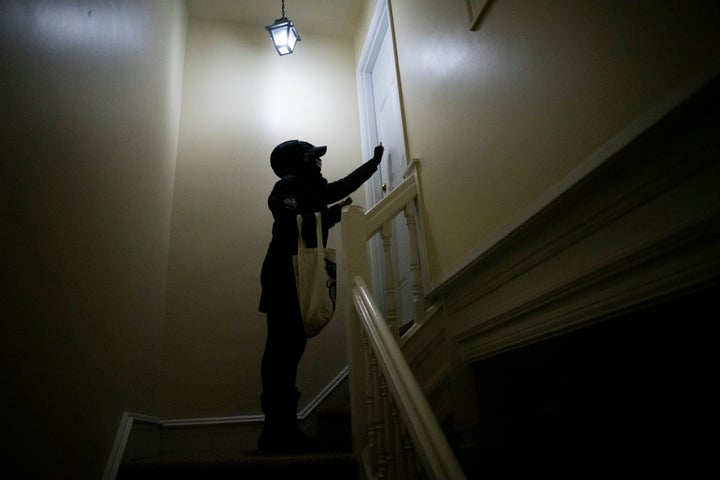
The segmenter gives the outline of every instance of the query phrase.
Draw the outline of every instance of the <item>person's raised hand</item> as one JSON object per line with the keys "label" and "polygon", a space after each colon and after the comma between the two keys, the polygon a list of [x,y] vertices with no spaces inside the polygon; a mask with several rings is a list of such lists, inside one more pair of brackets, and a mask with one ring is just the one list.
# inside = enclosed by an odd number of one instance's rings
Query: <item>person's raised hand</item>
{"label": "person's raised hand", "polygon": [[382,158],[384,152],[384,148],[382,144],[382,142],[380,142],[378,146],[375,147],[374,151],[373,160],[378,164],[379,164]]}

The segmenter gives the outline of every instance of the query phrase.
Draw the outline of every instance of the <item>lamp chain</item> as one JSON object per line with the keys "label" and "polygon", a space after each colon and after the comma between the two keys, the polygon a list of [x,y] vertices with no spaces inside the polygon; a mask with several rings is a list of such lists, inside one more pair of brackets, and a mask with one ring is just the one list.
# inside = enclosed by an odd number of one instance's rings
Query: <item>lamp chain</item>
{"label": "lamp chain", "polygon": [[285,2],[286,1],[282,0],[281,15],[281,17],[285,17]]}

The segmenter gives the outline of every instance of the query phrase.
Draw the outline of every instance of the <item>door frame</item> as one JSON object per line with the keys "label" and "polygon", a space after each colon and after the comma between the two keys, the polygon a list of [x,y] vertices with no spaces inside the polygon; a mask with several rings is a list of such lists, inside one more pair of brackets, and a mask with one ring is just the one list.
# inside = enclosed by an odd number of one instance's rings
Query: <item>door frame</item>
{"label": "door frame", "polygon": [[[374,10],[357,67],[357,81],[361,134],[361,148],[364,159],[370,158],[379,140],[376,119],[372,80],[372,73],[385,37],[388,34],[392,51],[400,113],[400,118],[404,152],[407,165],[408,150],[401,91],[394,37],[390,22],[390,14],[387,0],[378,0]],[[381,288],[384,283],[383,273],[384,269],[382,241],[369,241],[371,272],[371,288],[381,309],[385,310],[384,303],[385,297]],[[383,170],[379,169],[382,175],[373,175],[365,192],[366,206],[371,207],[381,200],[383,196],[381,187],[382,183],[389,183],[389,179],[385,178]],[[401,306],[397,304],[398,314]]]}
{"label": "door frame", "polygon": [[[384,37],[390,27],[387,0],[378,0],[371,20],[357,67],[357,84],[361,133],[361,148],[363,159],[371,158],[374,147],[378,144],[376,119],[373,98],[372,78],[371,73],[377,58]],[[374,205],[382,197],[378,194],[382,180],[379,176],[374,175],[371,180],[372,188],[366,190],[366,205]]]}

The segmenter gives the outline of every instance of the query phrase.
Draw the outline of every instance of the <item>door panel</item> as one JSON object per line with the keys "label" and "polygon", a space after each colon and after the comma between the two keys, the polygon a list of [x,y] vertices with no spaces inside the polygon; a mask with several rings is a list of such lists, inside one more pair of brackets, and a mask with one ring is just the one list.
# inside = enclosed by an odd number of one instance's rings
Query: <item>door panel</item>
{"label": "door panel", "polygon": [[375,109],[375,115],[378,139],[385,147],[385,160],[383,164],[383,179],[387,184],[387,190],[389,191],[400,183],[406,167],[406,158],[398,89],[393,50],[390,35],[388,30],[382,42],[372,73],[373,102]]}
{"label": "door panel", "polygon": [[[394,52],[390,29],[386,28],[374,61],[370,62],[370,70],[372,101],[372,122],[375,126],[376,144],[381,141],[385,149],[384,158],[380,168],[381,174],[380,185],[375,185],[371,202],[375,203],[402,182],[407,162]],[[410,273],[409,236],[404,215],[401,214],[392,221],[392,254],[394,266],[397,317],[399,327],[413,320],[414,310],[412,304]],[[384,271],[382,239],[378,238],[371,249],[375,285],[384,285]],[[384,306],[383,289],[377,288],[374,292]]]}

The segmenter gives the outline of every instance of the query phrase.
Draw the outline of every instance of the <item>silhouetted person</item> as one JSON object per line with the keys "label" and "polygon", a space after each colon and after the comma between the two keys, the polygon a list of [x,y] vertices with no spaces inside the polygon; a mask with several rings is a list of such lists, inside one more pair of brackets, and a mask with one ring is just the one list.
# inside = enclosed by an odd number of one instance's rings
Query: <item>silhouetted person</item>
{"label": "silhouetted person", "polygon": [[259,310],[267,314],[267,337],[261,367],[262,388],[261,403],[265,418],[264,428],[258,441],[258,449],[268,452],[288,453],[312,450],[312,443],[297,424],[297,409],[300,393],[296,387],[297,368],[306,346],[307,340],[300,311],[292,257],[297,253],[298,239],[296,216],[300,214],[303,218],[303,238],[308,248],[317,247],[314,212],[322,212],[323,243],[327,243],[328,230],[341,220],[341,206],[353,202],[348,196],[368,180],[377,169],[384,151],[382,144],[376,147],[372,158],[340,180],[329,182],[321,174],[321,157],[328,151],[326,146],[316,147],[304,141],[290,140],[276,146],[270,157],[272,169],[280,179],[274,186],[268,200],[268,204],[274,219],[271,241],[262,267],[261,278],[262,291]]}

